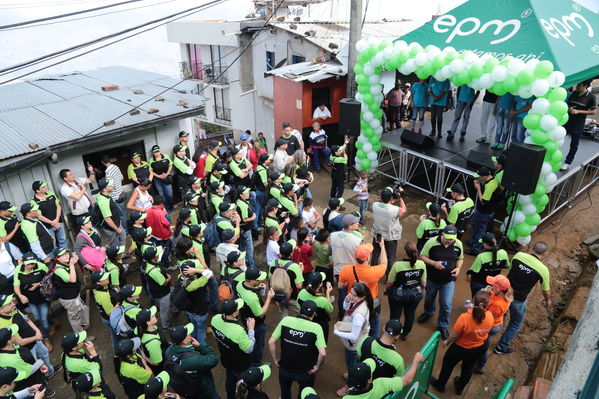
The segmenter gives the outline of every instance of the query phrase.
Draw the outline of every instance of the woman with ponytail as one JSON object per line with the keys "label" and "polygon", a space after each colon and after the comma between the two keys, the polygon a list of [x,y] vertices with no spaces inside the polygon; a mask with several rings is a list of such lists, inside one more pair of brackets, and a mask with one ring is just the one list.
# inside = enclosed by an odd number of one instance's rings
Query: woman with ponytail
{"label": "woman with ponytail", "polygon": [[299,309],[304,301],[309,300],[314,301],[317,307],[317,310],[312,321],[318,324],[322,327],[325,342],[328,342],[330,317],[329,314],[333,312],[334,308],[333,305],[334,297],[331,297],[331,293],[333,288],[331,284],[327,282],[325,273],[319,272],[311,272],[306,275],[305,280],[305,288],[300,291],[297,298],[297,308]]}
{"label": "woman with ponytail", "polygon": [[486,351],[488,347],[488,335],[494,323],[493,314],[487,310],[489,303],[489,295],[487,291],[481,290],[473,297],[473,307],[459,316],[448,339],[443,345],[448,348],[444,356],[441,370],[438,379],[432,378],[430,385],[442,394],[445,390],[445,386],[456,365],[461,362],[461,374],[454,378],[455,389],[456,395],[461,395],[472,375],[474,366],[477,361]]}
{"label": "woman with ponytail", "polygon": [[428,216],[423,214],[420,218],[420,223],[417,228],[416,232],[418,240],[417,245],[418,252],[420,252],[424,245],[429,239],[438,237],[445,227],[446,223],[444,219],[441,218],[441,208],[439,204],[429,202],[425,205],[428,210]]}
{"label": "woman with ponytail", "polygon": [[418,251],[416,245],[412,242],[407,242],[404,247],[405,258],[396,262],[392,265],[386,285],[386,290],[390,308],[390,319],[400,319],[403,312],[405,316],[402,333],[399,338],[405,340],[412,328],[415,318],[416,309],[423,296],[427,276],[425,263],[419,259]]}
{"label": "woman with ponytail", "polygon": [[269,399],[268,395],[261,390],[260,384],[270,376],[271,371],[270,366],[264,365],[259,367],[252,367],[242,373],[241,378],[237,383],[235,399]]}
{"label": "woman with ponytail", "polygon": [[487,277],[499,275],[503,269],[507,269],[511,267],[511,263],[506,251],[498,248],[498,244],[494,233],[487,232],[481,239],[483,246],[483,252],[478,254],[473,264],[467,272],[467,279],[470,283],[472,297],[480,290],[487,286]]}

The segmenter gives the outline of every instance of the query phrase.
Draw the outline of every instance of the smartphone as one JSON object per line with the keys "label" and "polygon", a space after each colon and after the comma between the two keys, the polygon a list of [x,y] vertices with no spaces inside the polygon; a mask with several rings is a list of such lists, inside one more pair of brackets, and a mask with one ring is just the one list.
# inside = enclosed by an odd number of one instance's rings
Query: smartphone
{"label": "smartphone", "polygon": [[379,242],[382,240],[382,235],[381,233],[377,233],[376,236],[376,241]]}
{"label": "smartphone", "polygon": [[47,384],[48,382],[46,378],[44,378],[41,383],[39,389],[38,387],[38,392],[40,392],[47,388]]}
{"label": "smartphone", "polygon": [[326,285],[327,289],[328,289],[332,288],[332,284],[329,282],[327,282]]}

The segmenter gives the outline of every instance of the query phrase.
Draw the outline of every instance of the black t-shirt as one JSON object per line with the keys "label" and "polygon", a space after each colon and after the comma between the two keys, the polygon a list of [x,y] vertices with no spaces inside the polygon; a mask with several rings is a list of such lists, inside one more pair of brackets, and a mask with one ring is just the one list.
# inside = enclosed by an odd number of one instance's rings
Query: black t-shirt
{"label": "black t-shirt", "polygon": [[[22,253],[29,251],[29,244],[20,226],[9,242],[19,248]],[[0,218],[0,224],[4,222],[4,228],[7,235],[11,233],[14,229],[19,220],[13,215],[10,219]]]}
{"label": "black t-shirt", "polygon": [[[497,207],[501,201],[502,195],[502,189],[496,179],[493,178],[485,182],[481,182],[481,191],[483,195],[484,200],[482,202],[477,195],[476,200],[476,210],[482,213],[489,214],[494,213]],[[491,197],[486,197],[486,192],[490,190],[492,191]]]}
{"label": "black t-shirt", "polygon": [[498,97],[496,94],[489,92],[491,91],[486,90],[483,100],[484,102],[495,103]]}
{"label": "black t-shirt", "polygon": [[301,148],[300,144],[297,138],[292,133],[290,136],[286,138],[287,137],[282,136],[277,140],[280,140],[285,141],[288,145],[286,151],[289,156],[293,155],[298,149],[302,149]]}
{"label": "black t-shirt", "polygon": [[[48,192],[46,195],[46,199],[42,200],[34,196],[32,200],[39,206],[41,214],[48,219],[53,220],[57,217],[57,199],[56,195],[52,192]],[[51,229],[52,225],[48,223],[42,222],[46,228]],[[62,217],[60,217],[58,222],[62,222]]]}
{"label": "black t-shirt", "polygon": [[443,270],[439,270],[434,267],[427,264],[427,279],[439,284],[446,284],[457,279],[451,275],[451,271],[455,269],[456,267],[457,260],[463,257],[463,252],[460,241],[458,240],[453,244],[447,247],[442,244],[440,236],[426,243],[420,255],[426,256],[433,261],[439,261],[443,262],[445,267]]}
{"label": "black t-shirt", "polygon": [[30,303],[37,305],[42,304],[46,302],[44,298],[41,294],[40,288],[33,290],[28,289],[35,283],[40,283],[46,274],[46,271],[40,268],[36,268],[28,274],[22,273],[18,273],[15,277],[19,279],[21,294],[28,298]]}
{"label": "black t-shirt", "polygon": [[281,352],[280,359],[280,366],[291,372],[303,373],[309,371],[317,363],[318,355],[317,341],[319,337],[324,341],[322,334],[322,328],[316,323],[301,317],[294,317],[286,316],[272,334],[278,338],[280,333]]}
{"label": "black t-shirt", "polygon": [[219,320],[212,320],[212,326],[214,337],[218,344],[221,356],[221,364],[227,369],[237,372],[242,372],[248,369],[251,365],[251,354],[244,352],[240,347],[238,343],[231,338],[239,339],[241,329],[243,328],[237,320],[229,320],[221,315],[217,315]]}
{"label": "black t-shirt", "polygon": [[[11,316],[6,316],[0,315],[0,319],[9,320],[12,316],[12,324],[16,324],[18,328],[18,332],[20,337],[24,339],[32,337],[36,335],[35,330],[31,327],[26,319],[18,312]],[[25,346],[31,350],[35,344],[35,341]]]}
{"label": "black t-shirt", "polygon": [[[572,93],[568,99],[567,102],[569,108],[573,108],[577,110],[582,110],[586,111],[590,110],[595,109],[597,105],[595,96],[587,91],[583,94],[579,95],[575,92]],[[587,115],[581,114],[574,114],[568,113],[569,119],[565,126],[567,128],[565,129],[584,126]]]}
{"label": "black t-shirt", "polygon": [[158,174],[162,174],[167,172],[169,167],[171,163],[169,159],[162,157],[163,158],[159,160],[155,160],[153,157],[150,161],[150,166],[154,173]]}

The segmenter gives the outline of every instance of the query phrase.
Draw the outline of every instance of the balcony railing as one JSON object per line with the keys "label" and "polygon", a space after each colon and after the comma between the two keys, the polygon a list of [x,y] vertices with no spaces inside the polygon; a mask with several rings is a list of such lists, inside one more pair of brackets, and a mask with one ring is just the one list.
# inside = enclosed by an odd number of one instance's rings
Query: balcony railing
{"label": "balcony railing", "polygon": [[200,80],[206,83],[211,84],[225,85],[229,83],[226,71],[229,66],[214,64],[205,64],[194,62],[181,62],[180,65],[181,79],[193,79]]}
{"label": "balcony railing", "polygon": [[221,121],[228,122],[229,125],[231,121],[231,109],[217,106],[215,106],[215,119],[217,119]]}

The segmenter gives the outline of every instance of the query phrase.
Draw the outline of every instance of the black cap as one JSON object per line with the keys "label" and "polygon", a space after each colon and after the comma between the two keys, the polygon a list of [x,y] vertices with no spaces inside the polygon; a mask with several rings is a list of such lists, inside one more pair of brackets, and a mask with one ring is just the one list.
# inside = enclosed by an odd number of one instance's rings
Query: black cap
{"label": "black cap", "polygon": [[32,252],[27,252],[23,254],[22,259],[23,263],[25,264],[34,262],[39,260],[38,259],[37,256]]}
{"label": "black cap", "polygon": [[92,272],[91,278],[93,283],[97,283],[100,281],[107,280],[109,276],[109,274],[105,271],[102,269],[98,270],[96,270]]}
{"label": "black cap", "polygon": [[443,235],[446,239],[450,239],[457,240],[457,236],[458,232],[457,228],[453,225],[447,225],[443,230]]}
{"label": "black cap", "polygon": [[369,366],[369,362],[375,362],[371,359],[367,359],[367,361],[358,363],[351,369],[349,370],[347,384],[349,387],[362,388],[366,387],[372,375],[372,369],[370,364]]}
{"label": "black cap", "polygon": [[329,208],[335,208],[343,204],[344,202],[343,198],[331,198],[328,203]]}
{"label": "black cap", "polygon": [[391,319],[385,324],[384,331],[390,335],[394,336],[398,336],[402,333],[403,327],[401,323],[398,319]]}
{"label": "black cap", "polygon": [[21,214],[25,216],[26,214],[31,212],[35,210],[39,210],[39,208],[37,204],[34,204],[30,202],[27,202],[23,204],[20,209]]}
{"label": "black cap", "polygon": [[96,385],[100,382],[96,372],[96,376],[91,372],[81,373],[74,381],[74,384],[78,391],[83,392],[88,392]]}
{"label": "black cap", "polygon": [[284,183],[283,182],[282,187],[284,193],[288,193],[288,192],[293,190],[294,186],[293,183]]}
{"label": "black cap", "polygon": [[158,252],[158,251],[157,247],[151,246],[149,246],[145,248],[142,254],[144,260],[149,261],[153,259],[157,256]]}
{"label": "black cap", "polygon": [[229,211],[235,209],[235,205],[227,201],[224,201],[220,203],[218,207],[219,208],[219,212],[221,213]]}
{"label": "black cap", "polygon": [[87,215],[88,216],[80,216],[77,218],[77,222],[78,226],[83,226],[83,225],[88,223],[91,222],[92,219],[91,216]]}
{"label": "black cap", "polygon": [[123,339],[118,342],[116,349],[115,354],[119,356],[124,357],[129,355],[135,352],[141,345],[140,338],[136,337],[129,339]]}
{"label": "black cap", "polygon": [[241,150],[237,147],[234,147],[230,149],[230,152],[232,156],[237,155],[240,151]]}
{"label": "black cap", "polygon": [[291,255],[295,247],[295,241],[291,240],[281,244],[279,250],[281,256],[288,257]]}
{"label": "black cap", "polygon": [[195,200],[197,201],[199,196],[197,193],[191,192],[187,192],[189,193],[186,193],[184,198],[186,202],[189,202]]}
{"label": "black cap", "polygon": [[314,288],[316,288],[324,281],[323,276],[321,272],[311,272],[306,276],[305,280],[307,285],[309,285]]}
{"label": "black cap", "polygon": [[133,228],[131,234],[133,241],[138,242],[139,242],[143,241],[146,237],[147,236],[145,228]]}
{"label": "black cap", "polygon": [[189,136],[189,133],[185,131],[180,131],[178,135],[179,138]]}
{"label": "black cap", "polygon": [[275,148],[277,148],[283,145],[288,144],[288,142],[287,140],[283,138],[279,138],[275,143]]}
{"label": "black cap", "polygon": [[14,212],[16,209],[16,207],[12,205],[9,201],[1,201],[0,204],[0,210],[7,211],[7,210],[12,211]]}
{"label": "black cap", "polygon": [[245,279],[246,281],[255,280],[263,280],[267,277],[265,272],[261,272],[256,266],[251,266],[246,269],[245,275]]}
{"label": "black cap", "polygon": [[71,252],[70,249],[63,247],[57,247],[54,252],[54,255],[56,258],[61,256],[65,254],[65,253],[69,253]]}
{"label": "black cap", "polygon": [[191,210],[188,208],[182,208],[179,213],[179,219],[183,219],[182,220],[186,219],[191,216]]}
{"label": "black cap", "polygon": [[170,381],[170,376],[166,371],[162,371],[157,375],[149,379],[146,384],[144,388],[144,395],[145,399],[157,399],[161,395],[163,391],[168,385]]}
{"label": "black cap", "polygon": [[282,173],[278,172],[271,172],[268,177],[271,181],[274,181],[282,177],[283,175]]}
{"label": "black cap", "polygon": [[102,190],[111,185],[114,185],[114,181],[112,179],[108,179],[104,178],[97,182],[98,186],[99,189]]}
{"label": "black cap", "polygon": [[136,211],[132,211],[129,217],[129,221],[134,222],[141,219],[145,219],[147,216],[145,212]]}
{"label": "black cap", "polygon": [[48,185],[47,184],[47,183],[43,181],[34,181],[32,184],[32,190],[35,192],[41,188]]}
{"label": "black cap", "polygon": [[493,246],[496,238],[494,234],[490,232],[486,232],[480,240],[480,242],[481,242],[488,245]]}
{"label": "black cap", "polygon": [[185,338],[193,333],[194,327],[192,323],[189,323],[184,326],[178,326],[171,328],[170,332],[171,338],[174,344],[176,345],[181,343]]}
{"label": "black cap", "polygon": [[460,183],[456,183],[446,190],[448,192],[452,192],[458,194],[463,194],[466,192],[464,186]]}
{"label": "black cap", "polygon": [[13,324],[8,327],[2,328],[0,330],[0,347],[5,347],[10,339],[14,336],[18,334],[18,326],[15,324]]}
{"label": "black cap", "polygon": [[160,147],[157,145],[153,145],[151,148],[151,152],[154,153],[154,152],[158,152],[160,151]]}
{"label": "black cap", "polygon": [[489,168],[485,166],[479,168],[475,174],[473,175],[476,179],[476,177],[481,177],[490,176],[491,174],[491,172]]}
{"label": "black cap", "polygon": [[178,144],[173,147],[173,151],[175,154],[179,152],[184,152],[186,147],[182,145]]}
{"label": "black cap", "polygon": [[271,154],[265,153],[261,153],[263,154],[260,154],[258,162],[261,163],[262,163],[271,158]]}
{"label": "black cap", "polygon": [[243,259],[242,254],[242,252],[234,250],[234,251],[229,252],[229,253],[227,256],[227,263],[231,264],[238,261],[240,258]]}
{"label": "black cap", "polygon": [[270,366],[266,365],[258,367],[252,367],[243,372],[241,378],[245,384],[249,387],[255,387],[265,380],[270,376],[271,372]]}
{"label": "black cap", "polygon": [[280,208],[281,206],[278,200],[274,198],[272,198],[267,201],[267,208]]}
{"label": "black cap", "polygon": [[192,225],[189,230],[189,233],[190,237],[195,237],[203,231],[202,226],[200,225]]}
{"label": "black cap", "polygon": [[154,306],[150,307],[152,308],[147,309],[143,309],[138,312],[136,316],[136,321],[137,325],[144,326],[145,328],[146,323],[156,314],[157,310],[158,309]]}
{"label": "black cap", "polygon": [[222,143],[216,140],[211,140],[209,144],[210,149],[214,149],[222,145]]}
{"label": "black cap", "polygon": [[210,188],[212,191],[216,191],[217,189],[221,187],[221,181],[214,181],[210,183]]}
{"label": "black cap", "polygon": [[140,295],[142,290],[141,286],[135,286],[131,284],[125,284],[127,285],[123,286],[119,294],[121,300],[124,300],[131,297]]}
{"label": "black cap", "polygon": [[248,193],[251,191],[251,188],[244,185],[241,185],[237,186],[236,190],[238,194],[239,195],[243,194]]}
{"label": "black cap", "polygon": [[17,377],[18,373],[16,369],[12,367],[1,367],[0,370],[0,386],[6,385],[10,385]]}
{"label": "black cap", "polygon": [[335,154],[339,151],[340,147],[339,145],[332,145],[330,148],[331,154]]}
{"label": "black cap", "polygon": [[221,232],[221,237],[223,242],[227,242],[231,240],[235,235],[235,231],[231,229],[226,229]]}
{"label": "black cap", "polygon": [[110,245],[106,250],[106,254],[109,258],[113,258],[117,256],[122,251],[124,251],[124,248],[121,248],[121,246],[115,245]]}
{"label": "black cap", "polygon": [[426,207],[433,216],[437,216],[439,213],[441,209],[440,205],[436,203],[428,202],[427,204],[426,202]]}
{"label": "black cap", "polygon": [[506,162],[506,158],[505,155],[501,154],[500,155],[494,156],[491,157],[492,162],[500,164],[503,166]]}
{"label": "black cap", "polygon": [[226,171],[226,167],[223,163],[219,162],[218,162],[214,164],[213,169],[214,170],[215,170],[222,173],[222,172]]}
{"label": "black cap", "polygon": [[66,352],[70,351],[79,344],[86,340],[87,336],[86,330],[79,333],[69,333],[63,336],[61,341],[61,345],[62,349]]}
{"label": "black cap", "polygon": [[300,310],[300,314],[303,315],[307,316],[311,316],[317,311],[317,307],[315,302],[311,300],[305,300],[301,305]]}
{"label": "black cap", "polygon": [[221,306],[221,312],[225,315],[231,315],[242,308],[245,302],[241,299],[237,299],[235,300],[231,299],[229,300],[225,300]]}

